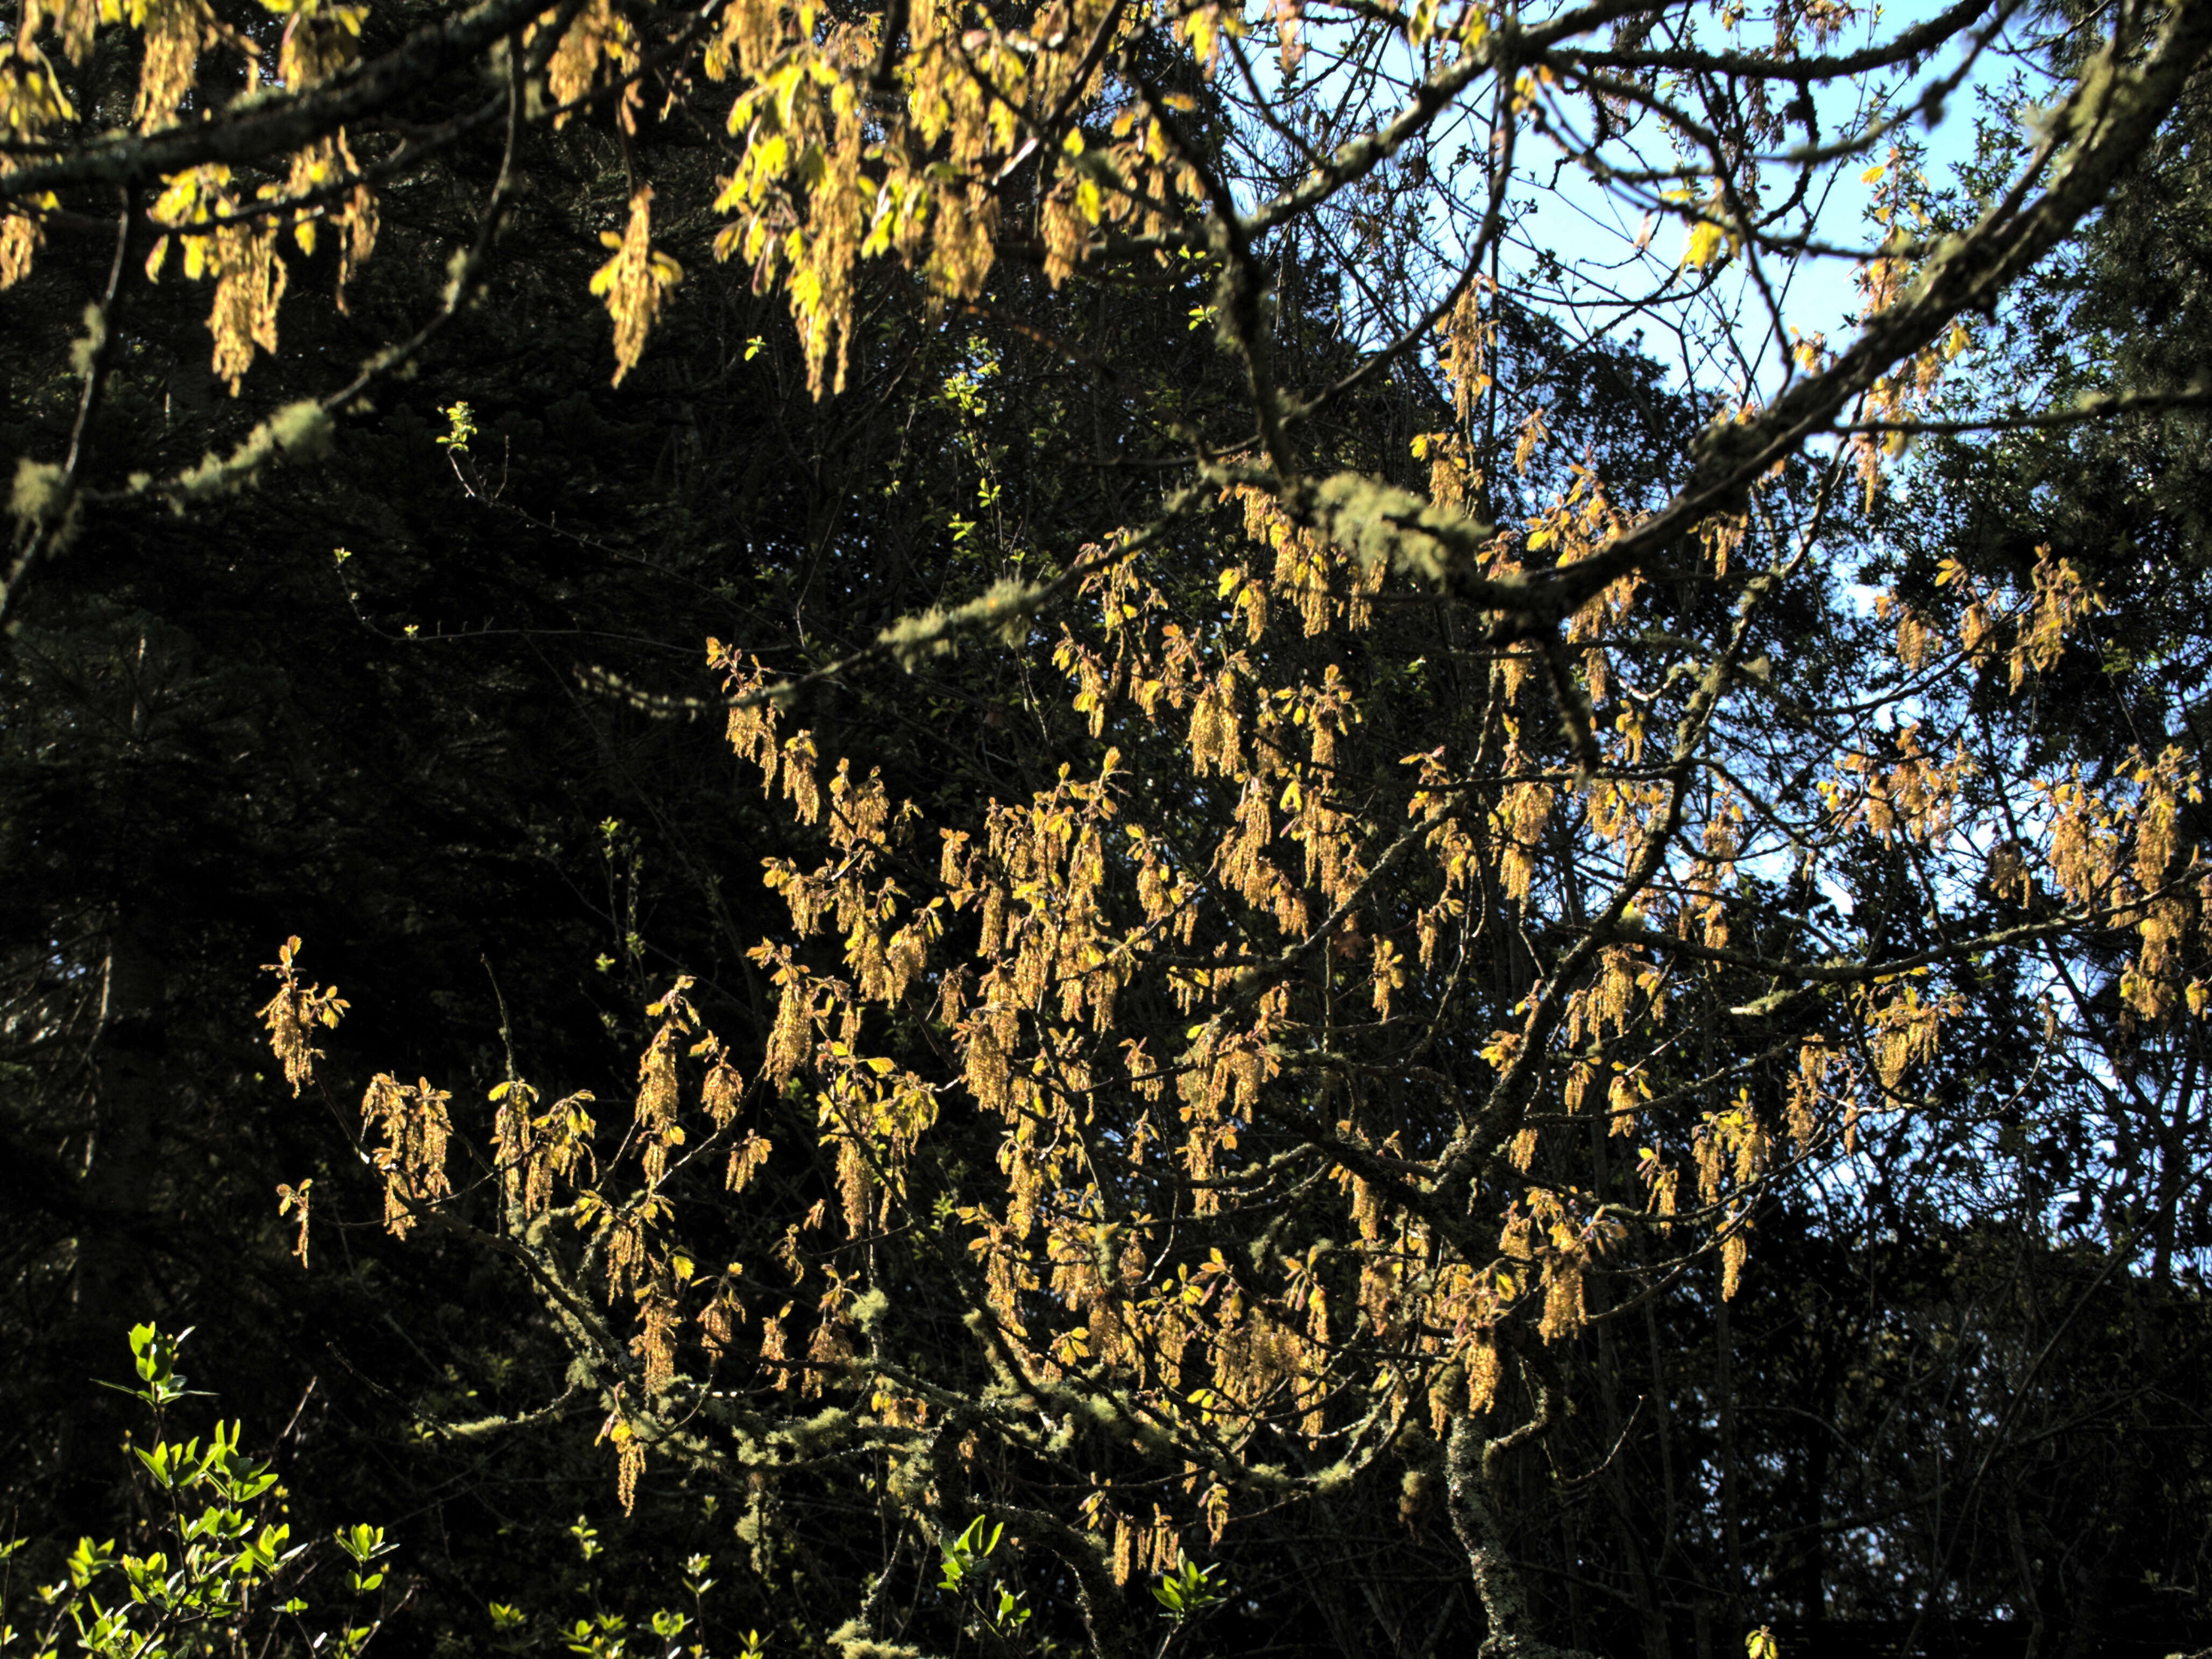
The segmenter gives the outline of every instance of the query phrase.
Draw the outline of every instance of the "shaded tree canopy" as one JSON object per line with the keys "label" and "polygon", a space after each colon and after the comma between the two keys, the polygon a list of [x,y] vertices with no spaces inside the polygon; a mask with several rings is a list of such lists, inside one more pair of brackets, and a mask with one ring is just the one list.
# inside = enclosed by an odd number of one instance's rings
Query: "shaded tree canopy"
{"label": "shaded tree canopy", "polygon": [[[339,1534],[374,1641],[427,1650],[1438,1653],[2169,1650],[2202,1638],[2208,903],[2202,812],[2200,109],[2212,7],[1948,8],[1901,24],[1838,6],[940,5],[8,2],[0,73],[0,433],[14,464],[1,741],[9,1498],[49,1580],[71,1539],[171,1525],[112,1455],[128,1403],[99,1392],[134,1323],[191,1324],[206,1382],[266,1435],[300,1535],[370,1516],[397,1546]],[[1978,98],[1979,146],[1954,189],[1930,182],[1925,131]],[[141,1637],[244,1644],[244,1604],[197,1625],[141,1597]]]}

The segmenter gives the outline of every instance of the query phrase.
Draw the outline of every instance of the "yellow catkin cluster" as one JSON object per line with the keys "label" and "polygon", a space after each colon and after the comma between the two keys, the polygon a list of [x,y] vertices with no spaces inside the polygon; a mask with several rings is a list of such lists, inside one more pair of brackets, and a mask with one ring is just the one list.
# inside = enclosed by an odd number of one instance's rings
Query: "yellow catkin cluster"
{"label": "yellow catkin cluster", "polygon": [[[1432,1425],[1517,1407],[1514,1354],[1588,1340],[1632,1224],[1717,1266],[1724,1297],[1744,1283],[1754,1218],[1796,1160],[1850,1149],[1862,1112],[1916,1110],[1917,1079],[1964,1006],[1917,964],[1808,996],[1803,975],[1749,970],[1774,923],[1757,890],[1778,843],[1741,786],[1708,767],[1724,699],[1759,674],[1670,641],[1632,572],[1583,591],[1549,637],[1500,629],[1493,649],[1452,651],[1454,714],[1406,716],[1370,665],[1401,659],[1407,608],[1378,605],[1389,562],[1343,548],[1242,462],[1211,483],[1224,551],[1194,607],[1135,556],[1097,558],[1048,657],[1063,677],[1079,763],[955,824],[931,824],[876,771],[787,725],[763,665],[709,642],[730,694],[729,745],[789,816],[789,839],[761,868],[790,928],[750,953],[774,1006],[756,1054],[708,1031],[682,980],[654,1003],[626,1136],[602,1168],[584,1094],[549,1108],[519,1079],[495,1091],[494,1152],[518,1237],[556,1209],[588,1236],[594,1295],[623,1307],[646,1395],[680,1386],[688,1342],[778,1390],[841,1400],[887,1437],[923,1430],[928,1406],[869,1367],[868,1260],[943,1184],[915,1170],[951,1111],[991,1144],[929,1223],[956,1232],[974,1267],[994,1361],[1039,1384],[1079,1372],[1160,1404],[1172,1497],[1146,1510],[1103,1486],[1085,1511],[1121,1578],[1173,1565],[1185,1527],[1226,1525],[1237,1497],[1195,1452],[1264,1431],[1324,1447],[1361,1412]],[[1060,5],[1051,37],[917,3],[884,78],[876,22],[737,0],[705,50],[708,78],[734,81],[720,256],[744,258],[793,305],[817,390],[842,383],[860,262],[902,260],[944,298],[975,295],[994,258],[1000,198],[976,180],[1033,158],[1047,273],[1065,278],[1105,234],[1141,231],[1187,184],[1162,110],[1134,101],[1098,128],[1043,132],[1039,114],[1084,94],[1057,40],[1123,27],[1095,0]],[[1902,719],[1819,740],[1823,796],[1802,836],[1826,848],[1971,862],[2002,897],[2136,937],[2124,996],[2139,1020],[2197,1012],[2209,877],[2182,836],[2199,784],[2176,754],[2135,757],[2101,781],[2049,778],[1996,853],[1964,757]],[[1498,443],[1540,500],[1517,526],[1468,532],[1488,463],[1473,447],[1496,340],[1479,284],[1447,316],[1441,345],[1457,425],[1421,440],[1431,500],[1393,496],[1490,580],[1518,582],[1597,556],[1632,524],[1535,409],[1507,422]],[[1884,607],[1905,669],[2025,684],[2057,662],[2095,596],[2046,552],[2019,594],[1966,592],[1955,650],[1934,605]],[[447,1197],[446,1096],[380,1074],[363,1102],[395,1232]],[[684,1247],[674,1175],[693,1154],[749,1207],[789,1202],[769,1159],[809,1160],[809,1208],[773,1212],[768,1261],[701,1278]],[[233,339],[253,343],[276,303],[218,222],[230,181],[204,168],[163,198],[191,276],[216,275]],[[640,187],[601,276],[623,374],[643,348],[673,275],[652,250],[652,192]],[[1699,1073],[1681,1011],[1747,980],[1746,1025],[1820,1006],[1771,1048],[1773,1077]],[[556,96],[608,84],[632,49],[616,12],[586,7],[555,52]],[[344,1006],[296,983],[288,946],[264,1020],[295,1088],[312,1073],[312,1027]],[[1681,538],[1690,568],[1736,581],[1763,556],[1739,510]],[[645,1458],[645,1401],[625,1399],[610,1418],[626,1504]],[[1297,1181],[1298,1221],[1255,1253],[1229,1221],[1269,1214]],[[747,1101],[771,1096],[811,1122],[774,1152]],[[1176,1185],[1173,1215],[1146,1213],[1107,1159]],[[1188,755],[1172,775],[1133,775],[1112,739]],[[1601,1194],[1583,1189],[1617,1135],[1630,1141]],[[1480,1066],[1435,1058],[1484,1030]],[[1925,398],[1917,362],[1890,396]],[[1185,19],[1194,54],[1220,44]]]}
{"label": "yellow catkin cluster", "polygon": [[[1160,830],[1124,819],[1129,798],[1118,756],[931,837],[935,890],[913,894],[892,880],[920,827],[876,775],[819,758],[811,732],[780,732],[772,707],[733,711],[731,744],[826,849],[820,863],[775,858],[763,869],[799,936],[842,949],[842,974],[831,978],[780,944],[754,953],[777,995],[758,1083],[812,1091],[831,1198],[788,1234],[779,1260],[797,1285],[802,1229],[863,1240],[898,1224],[912,1164],[937,1122],[939,1088],[860,1045],[864,1010],[918,1005],[942,1018],[965,1094],[1000,1124],[997,1178],[957,1210],[1007,1352],[1042,1377],[1082,1367],[1176,1389],[1203,1383],[1201,1417],[1217,1430],[1271,1422],[1321,1443],[1347,1385],[1448,1420],[1499,1408],[1507,1376],[1501,1329],[1517,1320],[1544,1343],[1574,1342],[1592,1316],[1591,1287],[1625,1222],[1566,1183],[1538,1180],[1548,1144],[1534,1119],[1510,1127],[1498,1167],[1530,1178],[1510,1200],[1492,1259],[1458,1256],[1383,1178],[1404,1156],[1350,1116],[1334,1127],[1346,1153],[1383,1162],[1334,1172],[1346,1224],[1341,1269],[1314,1252],[1245,1270],[1223,1258],[1152,1263],[1167,1232],[1141,1214],[1109,1224],[1085,1139],[1107,1079],[1128,1091],[1123,1153],[1136,1164],[1171,1157],[1200,1217],[1235,1206],[1245,1139],[1284,1088],[1300,1003],[1286,982],[1249,993],[1232,957],[1185,957],[1202,905],[1239,905],[1249,935],[1294,945],[1360,888],[1359,833],[1333,781],[1363,718],[1337,664],[1278,684],[1248,625],[1208,648],[1163,619],[1121,569],[1098,577],[1117,620],[1102,640],[1063,635],[1055,654],[1086,725],[1182,716],[1200,781],[1218,793],[1218,835],[1202,885]],[[1647,1141],[1634,1169],[1651,1226],[1698,1230],[1732,1297],[1747,1269],[1754,1207],[1783,1164],[1832,1139],[1846,1148],[1864,1104],[1895,1110],[1959,1006],[1910,977],[1864,989],[1856,1007],[1866,1063],[1826,1036],[1807,1041],[1780,1095],[1665,1111],[1636,1046],[1668,1021],[1674,967],[1654,937],[1726,946],[1736,868],[1754,828],[1733,789],[1699,793],[1666,875],[1632,924],[1644,935],[1595,948],[1578,981],[1558,988],[1556,1095],[1569,1113],[1589,1111],[1595,1086],[1613,1133]],[[726,1184],[742,1189],[769,1156],[766,1139],[738,1124],[744,1076],[723,1043],[697,1026],[681,982],[652,1009],[659,1024],[641,1060],[633,1141],[643,1201],[578,1206],[602,1249],[608,1291],[637,1305],[634,1344],[650,1389],[676,1375],[684,1330],[732,1364],[757,1324],[756,1361],[775,1386],[826,1395],[864,1370],[848,1280],[749,1321],[735,1272],[696,1287],[676,1271],[671,1213],[654,1199],[689,1113],[728,1141]],[[1536,907],[1561,801],[1575,799],[1586,846],[1638,858],[1673,811],[1665,788],[1627,776],[1550,777],[1511,735],[1497,787],[1468,793],[1443,759],[1411,756],[1407,804],[1426,896],[1400,931],[1346,932],[1325,957],[1364,986],[1364,1006],[1387,1028],[1427,995],[1484,891]],[[2135,763],[2103,791],[2053,781],[2037,846],[2011,849],[2018,881],[2044,880],[2071,903],[2111,907],[2141,934],[2140,969],[2170,1003],[2198,902],[2178,826],[2194,782],[2171,756]],[[1847,756],[1828,805],[1832,831],[1942,847],[1959,833],[1959,769],[1938,765],[1902,727],[1885,755]],[[529,1209],[576,1170],[583,1142],[521,1088],[504,1101],[495,1132],[501,1165]],[[428,1191],[440,1098],[380,1079],[370,1110],[386,1130],[400,1224]],[[1116,1029],[1128,985],[1147,977],[1197,1022],[1170,1054]],[[1176,1531],[1101,1503],[1118,1573],[1156,1570]],[[872,1382],[865,1399],[887,1429],[922,1425],[927,1412],[900,1389]],[[1496,1076],[1550,1060],[1508,1028],[1483,1049]],[[1198,1517],[1226,1524],[1231,1495],[1193,1479]],[[741,692],[763,678],[717,647],[714,659]]]}
{"label": "yellow catkin cluster", "polygon": [[314,1061],[322,1057],[322,1051],[312,1046],[316,1027],[335,1028],[349,1005],[339,995],[337,988],[305,985],[300,981],[294,962],[301,943],[295,934],[280,948],[276,963],[264,965],[264,971],[277,974],[281,985],[276,995],[257,1014],[269,1029],[271,1046],[295,1097],[313,1078]]}
{"label": "yellow catkin cluster", "polygon": [[651,240],[651,187],[641,187],[630,199],[627,226],[622,233],[603,232],[601,241],[615,252],[590,280],[590,292],[602,298],[614,325],[615,370],[612,382],[618,386],[638,361],[662,307],[667,291],[683,279],[682,266],[670,256],[653,248]]}
{"label": "yellow catkin cluster", "polygon": [[[249,188],[221,163],[202,166],[165,179],[148,215],[161,229],[147,263],[149,277],[158,278],[174,244],[181,244],[185,276],[214,284],[210,319],[215,372],[236,392],[258,355],[276,350],[278,314],[288,289],[288,267],[277,249],[288,231],[303,252],[313,253],[321,223],[335,222],[340,234],[337,304],[343,310],[347,282],[374,246],[378,229],[377,202],[340,128],[274,160],[270,178]],[[208,53],[218,46],[247,58],[254,79],[269,73],[256,40],[219,20],[206,0],[27,0],[11,38],[0,47],[0,131],[33,152],[58,139],[76,117],[60,69],[40,42],[45,39],[70,64],[88,65],[100,29],[128,29],[141,37],[131,118],[142,132],[168,128],[195,97],[219,105],[200,84]],[[288,92],[305,92],[355,61],[366,7],[318,3],[296,9],[283,35],[273,71]],[[51,192],[13,204],[0,224],[0,289],[23,280],[43,243],[43,217],[60,206]]]}
{"label": "yellow catkin cluster", "polygon": [[386,1183],[385,1223],[392,1236],[403,1237],[416,1225],[422,1212],[451,1196],[453,1189],[445,1166],[452,1128],[447,1106],[452,1096],[422,1079],[410,1087],[382,1073],[371,1080],[362,1103],[364,1134],[381,1137],[381,1144],[370,1148],[369,1158]]}

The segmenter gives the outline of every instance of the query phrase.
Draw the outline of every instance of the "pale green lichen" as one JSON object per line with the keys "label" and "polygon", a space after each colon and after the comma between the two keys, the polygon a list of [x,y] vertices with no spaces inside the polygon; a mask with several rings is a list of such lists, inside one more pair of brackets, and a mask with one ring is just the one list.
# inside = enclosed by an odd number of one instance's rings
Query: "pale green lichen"
{"label": "pale green lichen", "polygon": [[896,622],[878,634],[878,643],[889,648],[902,667],[910,672],[927,658],[954,652],[960,637],[969,633],[993,633],[1006,645],[1020,644],[1036,611],[1052,596],[1053,586],[1007,578],[996,583],[981,597],[948,611],[936,608]]}
{"label": "pale green lichen", "polygon": [[922,1659],[921,1650],[910,1646],[877,1640],[867,1635],[860,1621],[854,1619],[841,1626],[830,1636],[829,1642],[844,1659]]}
{"label": "pale green lichen", "polygon": [[862,1330],[872,1332],[888,1312],[890,1300],[881,1288],[872,1288],[856,1298],[851,1306],[850,1314],[854,1322]]}
{"label": "pale green lichen", "polygon": [[330,414],[315,400],[301,400],[283,406],[254,428],[245,441],[226,458],[209,453],[198,465],[167,484],[164,489],[179,512],[186,503],[234,492],[254,480],[262,466],[277,457],[294,461],[317,459],[329,450],[335,427]]}
{"label": "pale green lichen", "polygon": [[63,510],[66,496],[65,475],[59,465],[35,461],[25,456],[18,460],[11,496],[10,511],[19,523],[28,527],[41,525]]}
{"label": "pale green lichen", "polygon": [[1391,568],[1441,586],[1465,580],[1478,569],[1484,547],[1494,532],[1407,492],[1358,472],[1346,471],[1321,481],[1313,489],[1314,514],[1334,542],[1352,552],[1365,568]]}
{"label": "pale green lichen", "polygon": [[81,378],[91,374],[98,356],[106,343],[107,329],[104,309],[96,302],[88,304],[82,315],[87,334],[70,342],[70,356],[73,371]]}

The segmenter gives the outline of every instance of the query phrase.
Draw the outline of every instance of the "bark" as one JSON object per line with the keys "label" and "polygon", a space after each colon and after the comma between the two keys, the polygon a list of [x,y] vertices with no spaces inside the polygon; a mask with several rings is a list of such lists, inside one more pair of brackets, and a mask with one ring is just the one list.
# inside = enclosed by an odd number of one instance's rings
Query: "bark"
{"label": "bark", "polygon": [[1454,1528],[1467,1553],[1489,1630],[1479,1650],[1480,1659],[1595,1659],[1582,1650],[1556,1646],[1538,1634],[1523,1582],[1506,1537],[1497,1495],[1497,1482],[1507,1453],[1515,1445],[1547,1431],[1553,1417],[1553,1397],[1548,1389],[1540,1387],[1537,1417],[1509,1435],[1494,1440],[1484,1436],[1475,1419],[1463,1417],[1453,1424],[1447,1443],[1447,1491]]}

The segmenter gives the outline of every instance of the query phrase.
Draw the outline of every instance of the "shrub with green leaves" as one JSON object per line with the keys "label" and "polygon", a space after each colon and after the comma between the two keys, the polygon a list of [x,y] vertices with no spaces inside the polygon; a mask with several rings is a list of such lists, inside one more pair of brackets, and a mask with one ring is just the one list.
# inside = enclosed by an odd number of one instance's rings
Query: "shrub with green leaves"
{"label": "shrub with green leaves", "polygon": [[[204,1437],[174,1439],[172,1424],[181,1401],[201,1396],[176,1369],[177,1353],[189,1330],[172,1337],[145,1323],[130,1332],[138,1386],[108,1384],[140,1400],[152,1419],[151,1446],[131,1445],[143,1513],[121,1532],[128,1545],[83,1536],[64,1558],[65,1576],[19,1595],[13,1580],[15,1562],[28,1540],[13,1538],[0,1545],[9,1573],[0,1598],[0,1653],[27,1650],[36,1659],[89,1654],[100,1659],[184,1659],[194,1656],[311,1653],[354,1659],[368,1648],[397,1605],[380,1562],[393,1550],[380,1528],[361,1523],[338,1528],[331,1540],[295,1543],[283,1515],[285,1490],[272,1467],[242,1449],[242,1424],[216,1419]],[[305,1593],[319,1577],[337,1590],[327,1608],[311,1604]]]}

